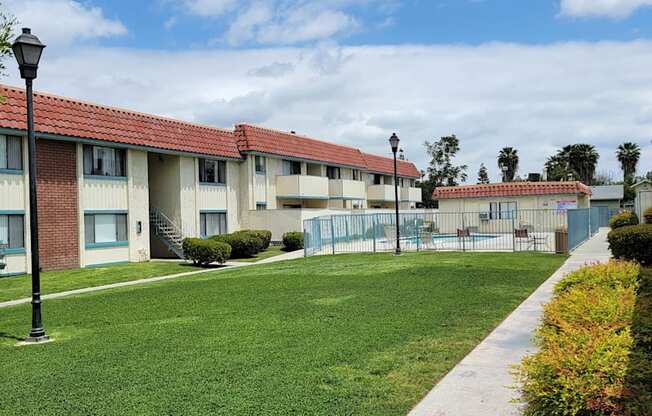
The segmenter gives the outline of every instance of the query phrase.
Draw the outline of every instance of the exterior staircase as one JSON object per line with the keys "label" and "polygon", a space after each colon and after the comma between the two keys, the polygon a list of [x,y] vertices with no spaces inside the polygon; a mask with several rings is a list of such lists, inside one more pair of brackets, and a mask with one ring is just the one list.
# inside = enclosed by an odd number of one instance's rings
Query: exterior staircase
{"label": "exterior staircase", "polygon": [[150,208],[150,226],[154,233],[168,249],[180,258],[184,258],[182,243],[184,237],[180,227],[178,226],[160,210],[157,208]]}

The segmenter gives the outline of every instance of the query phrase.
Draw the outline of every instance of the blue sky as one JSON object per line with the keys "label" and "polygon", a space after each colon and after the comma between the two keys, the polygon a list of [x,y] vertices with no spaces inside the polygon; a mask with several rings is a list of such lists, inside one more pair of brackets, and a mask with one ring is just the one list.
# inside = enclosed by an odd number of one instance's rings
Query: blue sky
{"label": "blue sky", "polygon": [[[425,169],[424,140],[454,133],[461,139],[460,163],[469,164],[469,177],[474,180],[480,163],[487,165],[493,178],[499,175],[494,158],[501,146],[515,146],[521,154],[521,174],[541,171],[544,159],[564,144],[582,142],[594,143],[601,152],[599,171],[617,178],[620,174],[614,155],[617,144],[629,139],[644,148],[639,173],[652,169],[652,0],[150,0],[4,0],[4,7],[48,44],[36,88],[44,91],[228,128],[237,122],[251,122],[353,145],[387,155],[386,137],[397,130],[409,158]],[[15,72],[3,82],[20,85]]]}

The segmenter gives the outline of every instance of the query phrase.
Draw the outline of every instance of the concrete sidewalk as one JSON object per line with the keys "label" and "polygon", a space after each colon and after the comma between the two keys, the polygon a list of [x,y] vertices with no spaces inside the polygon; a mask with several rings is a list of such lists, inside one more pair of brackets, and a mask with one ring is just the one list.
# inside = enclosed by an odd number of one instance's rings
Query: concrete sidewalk
{"label": "concrete sidewalk", "polygon": [[514,381],[510,372],[513,366],[519,363],[523,357],[535,351],[532,341],[533,332],[539,324],[543,305],[551,299],[554,285],[568,273],[588,263],[609,261],[610,254],[606,240],[607,229],[601,229],[595,236],[574,251],[566,262],[526,300],[514,311],[481,343],[442,379],[407,416],[515,416],[521,414],[520,405],[511,402],[518,397],[518,392],[512,388]]}
{"label": "concrete sidewalk", "polygon": [[[299,250],[264,259],[256,262],[226,262],[222,268],[210,268],[163,276],[135,280],[84,288],[42,295],[41,300],[56,299],[76,295],[121,287],[145,284],[184,277],[194,275],[211,272],[217,272],[229,270],[237,268],[252,266],[259,264],[264,264],[303,257],[303,250]],[[32,302],[30,297],[3,302],[0,302],[0,308],[8,307]],[[179,262],[179,259],[175,259],[174,262]]]}

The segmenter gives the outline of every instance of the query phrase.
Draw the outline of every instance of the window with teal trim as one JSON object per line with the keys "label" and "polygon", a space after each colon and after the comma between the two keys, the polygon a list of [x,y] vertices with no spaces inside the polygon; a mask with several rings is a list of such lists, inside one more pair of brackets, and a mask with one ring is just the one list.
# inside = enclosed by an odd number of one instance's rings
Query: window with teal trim
{"label": "window with teal trim", "polygon": [[226,213],[200,213],[200,232],[202,237],[204,238],[216,235],[227,234],[227,224]]}
{"label": "window with teal trim", "polygon": [[84,145],[83,149],[83,166],[85,175],[116,177],[126,177],[126,150],[100,146]]}
{"label": "window with teal trim", "polygon": [[0,246],[5,246],[9,249],[19,249],[24,248],[24,215],[20,214],[16,215],[6,215],[0,214]]}
{"label": "window with teal trim", "polygon": [[109,246],[113,244],[127,243],[128,239],[127,232],[127,214],[102,213],[100,214],[85,214],[84,218],[85,224],[85,244],[91,246],[96,245],[98,246],[105,245]]}
{"label": "window with teal trim", "polygon": [[15,136],[6,136],[0,135],[0,171],[23,171],[22,156],[22,138]]}
{"label": "window with teal trim", "polygon": [[199,179],[200,183],[213,184],[217,184],[222,185],[226,184],[226,161],[219,160],[199,159]]}

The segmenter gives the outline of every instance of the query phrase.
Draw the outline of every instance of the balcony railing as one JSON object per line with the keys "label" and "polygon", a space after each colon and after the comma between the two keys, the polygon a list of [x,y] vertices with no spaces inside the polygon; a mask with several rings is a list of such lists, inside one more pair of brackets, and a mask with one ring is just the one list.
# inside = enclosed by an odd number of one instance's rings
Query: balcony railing
{"label": "balcony railing", "polygon": [[346,179],[333,179],[329,181],[329,195],[331,199],[361,200],[366,199],[366,187],[365,182]]}
{"label": "balcony railing", "polygon": [[[367,188],[367,201],[395,201],[395,194],[394,185],[369,185]],[[402,188],[398,187],[399,197],[401,196],[401,189]]]}
{"label": "balcony railing", "polygon": [[411,187],[406,188],[401,188],[401,201],[406,202],[422,202],[422,195],[421,188]]}
{"label": "balcony railing", "polygon": [[328,178],[324,177],[301,175],[288,175],[284,176],[277,176],[276,181],[276,194],[278,199],[329,199],[329,182]]}

